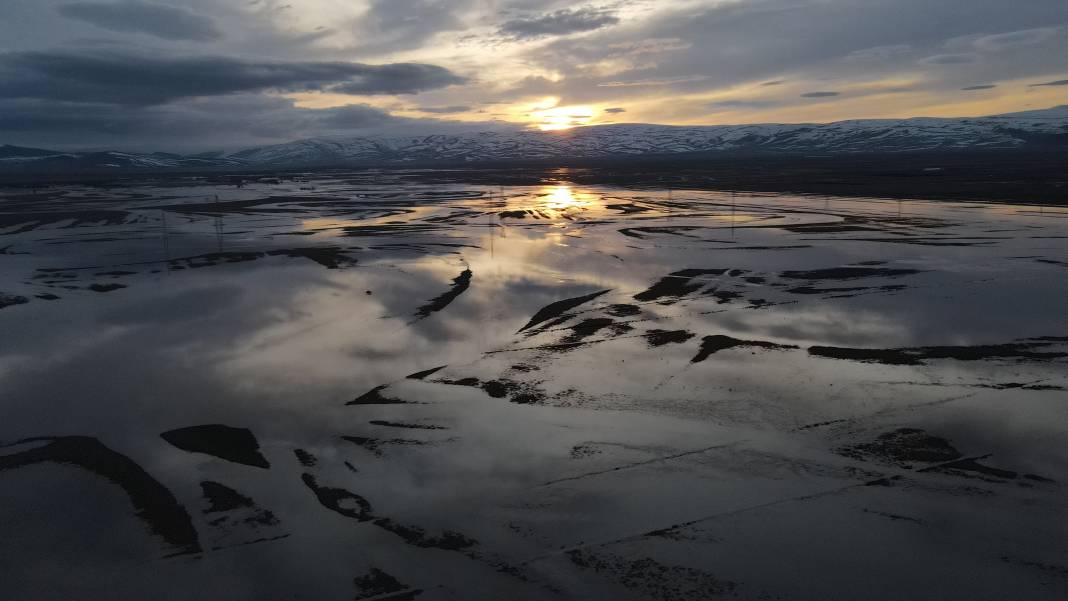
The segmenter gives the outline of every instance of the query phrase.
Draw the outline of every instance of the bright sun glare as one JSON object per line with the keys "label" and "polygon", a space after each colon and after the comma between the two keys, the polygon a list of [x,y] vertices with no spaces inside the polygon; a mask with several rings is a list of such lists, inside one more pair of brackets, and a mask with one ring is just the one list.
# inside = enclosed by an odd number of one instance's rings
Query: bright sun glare
{"label": "bright sun glare", "polygon": [[558,211],[583,210],[589,208],[593,203],[589,194],[575,193],[571,186],[563,185],[559,185],[547,189],[543,199],[543,208],[551,210]]}
{"label": "bright sun glare", "polygon": [[560,209],[570,207],[576,205],[576,200],[573,194],[572,189],[568,186],[556,186],[550,193],[546,199],[546,205],[552,208]]}
{"label": "bright sun glare", "polygon": [[595,110],[589,106],[564,106],[532,111],[531,116],[538,128],[544,131],[564,130],[577,126],[585,125],[591,122],[595,115]]}

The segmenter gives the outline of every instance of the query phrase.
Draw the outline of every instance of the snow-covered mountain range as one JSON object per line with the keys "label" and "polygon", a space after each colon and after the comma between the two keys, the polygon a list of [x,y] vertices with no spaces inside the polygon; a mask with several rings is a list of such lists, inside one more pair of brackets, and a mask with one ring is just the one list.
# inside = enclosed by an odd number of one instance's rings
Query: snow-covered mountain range
{"label": "snow-covered mountain range", "polygon": [[0,149],[0,169],[37,168],[51,168],[55,169],[124,168],[162,169],[177,168],[207,168],[242,165],[243,163],[230,159],[219,153],[204,155],[185,156],[167,153],[134,153],[113,151],[69,152],[3,145]]}
{"label": "snow-covered mountain range", "polygon": [[553,132],[529,131],[493,132],[397,137],[316,138],[232,152],[187,156],[161,153],[145,154],[114,152],[74,153],[0,146],[0,166],[15,167],[135,168],[286,167],[404,164],[413,163],[611,158],[686,153],[768,152],[779,153],[845,153],[983,149],[1012,149],[1050,147],[1068,149],[1068,105],[1043,110],[975,118],[919,118],[896,120],[856,120],[822,124],[771,124],[703,126],[675,126],[632,124],[593,126]]}

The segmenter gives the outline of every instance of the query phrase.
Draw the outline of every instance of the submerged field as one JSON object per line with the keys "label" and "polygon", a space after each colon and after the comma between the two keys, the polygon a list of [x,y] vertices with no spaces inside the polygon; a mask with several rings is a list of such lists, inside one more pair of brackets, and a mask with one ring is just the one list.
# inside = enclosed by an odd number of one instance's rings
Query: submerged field
{"label": "submerged field", "polygon": [[543,185],[503,187],[411,173],[354,172],[228,185],[192,178],[0,192],[0,596],[9,599],[778,599],[800,600],[1064,599],[1068,585],[1068,209],[1017,205],[579,186],[547,176]]}

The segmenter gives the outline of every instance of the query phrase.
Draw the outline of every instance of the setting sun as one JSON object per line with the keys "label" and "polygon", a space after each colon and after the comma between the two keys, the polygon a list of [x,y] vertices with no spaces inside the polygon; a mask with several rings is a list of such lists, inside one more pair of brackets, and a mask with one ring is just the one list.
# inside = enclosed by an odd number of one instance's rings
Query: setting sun
{"label": "setting sun", "polygon": [[589,124],[595,116],[595,110],[589,106],[564,106],[532,111],[530,116],[538,128],[543,131],[549,131],[562,130]]}

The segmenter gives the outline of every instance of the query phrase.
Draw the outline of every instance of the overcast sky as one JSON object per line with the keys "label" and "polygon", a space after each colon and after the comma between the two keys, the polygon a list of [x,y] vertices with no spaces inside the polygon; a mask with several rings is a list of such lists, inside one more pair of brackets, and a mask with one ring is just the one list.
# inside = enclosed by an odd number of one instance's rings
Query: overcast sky
{"label": "overcast sky", "polygon": [[521,127],[553,128],[587,124],[634,122],[681,124],[832,121],[845,119],[984,115],[1068,104],[1068,2],[1062,0],[608,0],[601,2],[540,0],[0,0],[0,143],[43,147],[194,151],[232,149],[322,135],[399,135]]}

